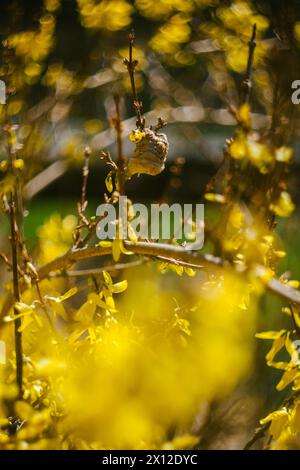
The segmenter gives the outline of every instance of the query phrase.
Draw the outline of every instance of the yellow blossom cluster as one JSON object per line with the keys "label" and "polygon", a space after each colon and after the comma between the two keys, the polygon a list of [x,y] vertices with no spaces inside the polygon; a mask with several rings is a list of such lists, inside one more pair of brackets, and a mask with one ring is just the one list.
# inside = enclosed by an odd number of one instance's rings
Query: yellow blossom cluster
{"label": "yellow blossom cluster", "polygon": [[84,27],[94,29],[102,29],[112,31],[116,31],[127,27],[131,22],[131,15],[133,12],[133,7],[129,1],[125,0],[104,0],[100,2],[93,0],[77,0],[82,23]]}
{"label": "yellow blossom cluster", "polygon": [[215,0],[161,0],[158,4],[150,0],[136,0],[135,3],[137,10],[141,12],[145,17],[150,18],[156,20],[160,20],[165,18],[176,12],[191,14],[197,7],[204,7],[216,4],[218,2]]}
{"label": "yellow blossom cluster", "polygon": [[192,59],[192,54],[181,52],[181,46],[189,40],[191,32],[191,28],[189,24],[191,18],[189,15],[182,13],[178,13],[169,18],[169,19],[164,25],[159,28],[158,32],[154,35],[150,41],[150,45],[155,51],[163,54],[174,55],[174,57],[182,61],[185,57],[189,63]]}
{"label": "yellow blossom cluster", "polygon": [[[216,14],[221,23],[211,22],[206,22],[200,25],[200,31],[204,34],[209,36],[220,49],[224,52],[226,64],[230,69],[236,72],[243,73],[247,62],[248,52],[248,42],[250,38],[253,25],[256,24],[259,38],[267,28],[269,24],[268,19],[260,14],[258,14],[251,1],[245,0],[235,0],[229,5],[224,5],[223,1],[217,9]],[[267,53],[267,48],[260,40],[256,47],[254,62],[255,65],[261,62]]]}
{"label": "yellow blossom cluster", "polygon": [[72,241],[72,235],[77,223],[76,217],[72,215],[68,215],[63,218],[58,214],[53,214],[38,230],[37,234],[39,239],[39,262],[42,264],[46,263],[52,260],[56,257],[65,253],[71,245]]}
{"label": "yellow blossom cluster", "polygon": [[10,35],[4,43],[5,47],[14,51],[15,57],[15,61],[10,66],[8,77],[10,86],[18,90],[25,84],[35,84],[39,79],[44,67],[43,63],[48,56],[54,45],[54,37],[56,22],[55,16],[49,12],[40,17],[38,30],[23,31]]}

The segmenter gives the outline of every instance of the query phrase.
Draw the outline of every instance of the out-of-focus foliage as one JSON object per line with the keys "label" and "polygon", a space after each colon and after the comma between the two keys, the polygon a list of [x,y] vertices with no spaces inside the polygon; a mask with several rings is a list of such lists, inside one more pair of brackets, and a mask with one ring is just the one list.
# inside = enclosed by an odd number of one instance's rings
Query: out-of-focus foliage
{"label": "out-of-focus foliage", "polygon": [[[283,371],[281,378],[276,387],[279,392],[292,384],[293,396],[283,404],[281,408],[271,413],[260,421],[261,425],[269,425],[269,432],[272,437],[271,448],[279,450],[298,449],[300,444],[299,439],[299,404],[300,375],[299,366],[299,342],[292,341],[292,334],[290,331],[283,330],[279,331],[272,331],[260,333],[256,335],[260,339],[272,340],[272,347],[265,357],[269,366]],[[288,360],[280,360],[276,359],[284,349],[288,356]],[[291,316],[291,309],[285,308],[284,312]],[[299,322],[298,316],[296,321]]]}
{"label": "out-of-focus foliage", "polygon": [[[255,318],[255,302],[249,305],[249,286],[234,278],[214,276],[204,282],[197,276],[193,277],[193,284],[202,286],[198,294],[194,293],[188,298],[182,291],[178,296],[177,279],[163,274],[159,280],[156,267],[143,267],[132,273],[126,273],[127,280],[115,283],[107,272],[103,272],[102,287],[97,293],[90,285],[90,293],[85,293],[83,298],[72,289],[65,293],[65,281],[56,279],[39,283],[51,322],[44,316],[43,307],[35,298],[34,290],[28,292],[17,307],[23,320],[23,340],[26,353],[24,401],[16,403],[17,414],[24,423],[18,434],[18,445],[3,430],[1,438],[3,448],[33,449],[38,448],[161,448],[165,445],[174,446],[168,442],[170,428],[177,427],[188,430],[202,404],[208,400],[224,398],[251,368],[251,363]],[[44,262],[66,250],[67,239],[71,244],[72,215],[62,220],[58,215],[53,217],[38,231],[41,238],[38,259]],[[14,361],[4,371],[2,399],[14,398]],[[13,317],[9,316],[5,319],[11,326],[5,328],[1,337],[6,340],[8,357],[13,356]],[[186,448],[195,445],[197,438],[186,436]],[[78,296],[78,308],[68,302],[68,297]],[[6,425],[4,405],[2,412],[4,430]],[[122,293],[122,301],[117,300],[118,294]]]}

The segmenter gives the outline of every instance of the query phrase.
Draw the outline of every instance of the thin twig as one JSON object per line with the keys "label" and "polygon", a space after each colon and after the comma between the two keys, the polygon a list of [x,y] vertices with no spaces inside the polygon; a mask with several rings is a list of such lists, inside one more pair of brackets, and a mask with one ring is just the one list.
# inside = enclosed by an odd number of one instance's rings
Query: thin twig
{"label": "thin twig", "polygon": [[91,152],[90,147],[86,146],[84,154],[84,164],[82,170],[82,179],[81,200],[78,204],[78,223],[74,235],[74,244],[77,248],[79,246],[81,241],[80,237],[82,228],[86,227],[90,228],[90,224],[88,220],[85,216],[85,211],[88,203],[86,197],[87,184],[88,180],[89,170],[89,163]]}
{"label": "thin twig", "polygon": [[253,66],[254,52],[256,45],[256,24],[253,25],[251,40],[250,38],[250,40],[248,44],[249,50],[246,74],[242,84],[243,92],[242,102],[244,103],[248,103],[250,98],[250,95],[252,87],[252,80]]}
{"label": "thin twig", "polygon": [[46,168],[36,175],[29,181],[25,185],[23,189],[23,196],[25,200],[29,200],[33,198],[37,194],[43,190],[57,179],[61,177],[68,169],[68,164],[64,161],[58,160],[51,164]]}
{"label": "thin twig", "polygon": [[118,167],[117,172],[118,190],[120,195],[124,195],[125,173],[125,167],[126,163],[123,152],[122,143],[122,130],[120,110],[120,97],[116,94],[114,98],[116,110],[116,115],[113,121],[114,126],[116,131],[117,143],[117,155]]}
{"label": "thin twig", "polygon": [[[12,194],[10,206],[10,218],[11,234],[12,256],[13,282],[14,301],[19,303],[20,299],[20,290],[18,270],[18,246],[17,229],[15,209],[15,202]],[[16,381],[18,388],[20,397],[22,395],[23,373],[23,363],[22,340],[22,334],[20,330],[22,323],[22,321],[18,314],[19,313],[15,307],[14,309],[14,313],[17,317],[14,323],[15,333],[15,342],[16,364]]]}
{"label": "thin twig", "polygon": [[291,317],[293,322],[294,328],[299,339],[300,339],[300,328],[297,321],[296,316],[293,305],[291,305],[289,306],[291,313]]}
{"label": "thin twig", "polygon": [[35,284],[38,296],[43,310],[50,326],[52,330],[55,334],[56,336],[56,331],[54,326],[50,315],[48,311],[48,308],[45,302],[41,292],[38,279],[36,279],[35,282]]}
{"label": "thin twig", "polygon": [[294,303],[298,305],[300,305],[300,291],[288,285],[283,283],[277,279],[273,278],[268,281],[268,282],[267,286],[270,291],[282,298],[290,302],[290,303]]}
{"label": "thin twig", "polygon": [[271,424],[271,422],[268,422],[262,426],[258,427],[255,431],[255,432],[253,436],[246,444],[243,449],[244,450],[250,450],[250,449],[256,442],[264,437]]}
{"label": "thin twig", "polygon": [[6,254],[0,251],[0,260],[1,258],[4,262],[9,268],[10,269],[12,269],[12,265],[11,261],[9,261],[8,257],[5,255]]}

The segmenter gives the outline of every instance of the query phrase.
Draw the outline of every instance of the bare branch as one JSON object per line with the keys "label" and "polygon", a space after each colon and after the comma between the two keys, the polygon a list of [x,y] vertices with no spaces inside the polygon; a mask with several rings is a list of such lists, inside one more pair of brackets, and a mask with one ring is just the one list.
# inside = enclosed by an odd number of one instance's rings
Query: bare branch
{"label": "bare branch", "polygon": [[300,328],[298,324],[295,311],[293,305],[291,305],[289,306],[291,313],[291,315],[295,331],[299,339],[300,339]]}
{"label": "bare branch", "polygon": [[[184,247],[181,246],[147,242],[133,242],[125,240],[124,245],[127,250],[137,255],[151,257],[171,263],[179,264],[199,270],[208,269],[213,269],[221,274],[224,273],[224,268],[236,275],[237,274],[233,267],[227,261],[209,254],[201,254],[187,251]],[[94,246],[80,249],[71,250],[47,264],[41,267],[38,271],[39,281],[51,276],[58,271],[63,271],[77,262],[82,260],[89,259],[101,256],[110,255],[112,251],[111,247]],[[273,278],[266,283],[266,288],[272,293],[277,295],[284,300],[300,305],[300,292],[288,285],[282,283],[278,280]],[[4,320],[3,319],[13,305],[13,298],[8,297],[2,309],[0,316],[0,320]],[[22,290],[26,290],[26,286],[22,285]]]}
{"label": "bare branch", "polygon": [[83,180],[82,181],[82,186],[81,207],[81,212],[84,212],[86,208],[87,204],[86,194],[87,184],[89,172],[89,161],[90,159],[91,151],[90,147],[86,147],[84,154],[85,159],[83,168],[82,173]]}
{"label": "bare branch", "polygon": [[123,270],[134,267],[140,266],[144,261],[141,259],[139,259],[134,261],[126,263],[120,263],[102,266],[101,268],[90,269],[74,270],[70,270],[60,273],[54,273],[54,277],[64,276],[77,278],[78,277],[83,277],[96,276],[100,274],[104,271],[114,271]]}
{"label": "bare branch", "polygon": [[141,111],[142,109],[142,102],[138,98],[136,90],[135,79],[134,75],[136,66],[138,65],[138,61],[133,59],[133,45],[135,37],[133,31],[128,35],[129,43],[129,59],[125,58],[123,63],[126,65],[129,75],[131,83],[133,102],[137,118],[136,125],[139,129],[143,129],[145,125],[145,119],[142,119]]}
{"label": "bare branch", "polygon": [[[10,218],[11,234],[12,256],[13,282],[13,290],[14,302],[20,302],[20,287],[19,283],[18,262],[18,244],[17,227],[15,209],[15,203],[12,195],[10,206]],[[22,341],[22,333],[20,332],[21,322],[21,318],[17,317],[14,322],[15,334],[15,342],[16,364],[16,380],[20,396],[22,395],[23,373],[23,364]],[[14,307],[14,314],[17,316],[19,312]]]}
{"label": "bare branch", "polygon": [[119,95],[115,95],[114,98],[116,109],[116,115],[113,121],[114,126],[116,131],[117,143],[117,152],[118,167],[117,171],[118,189],[120,195],[124,195],[125,173],[125,167],[126,163],[123,152],[122,143],[122,130],[120,110],[120,99]]}

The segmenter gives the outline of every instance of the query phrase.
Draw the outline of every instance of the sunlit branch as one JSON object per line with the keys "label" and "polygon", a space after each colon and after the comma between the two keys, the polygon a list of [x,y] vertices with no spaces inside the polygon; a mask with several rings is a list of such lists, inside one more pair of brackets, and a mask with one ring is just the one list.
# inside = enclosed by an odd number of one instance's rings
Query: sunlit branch
{"label": "sunlit branch", "polygon": [[[212,269],[216,272],[223,274],[224,270],[232,272],[232,274],[237,274],[233,267],[227,261],[209,254],[201,254],[188,251],[183,247],[159,243],[141,242],[134,243],[130,241],[124,241],[124,245],[127,250],[136,255],[151,257],[156,259],[175,264],[179,264],[199,270]],[[94,246],[70,251],[39,268],[38,275],[40,281],[49,277],[57,272],[66,270],[71,266],[80,261],[97,257],[110,255],[112,251],[111,247]],[[300,292],[274,278],[266,282],[266,287],[270,292],[291,303],[300,305]],[[9,296],[2,309],[0,319],[3,319],[13,305],[13,298]],[[22,284],[23,291],[27,288]]]}

